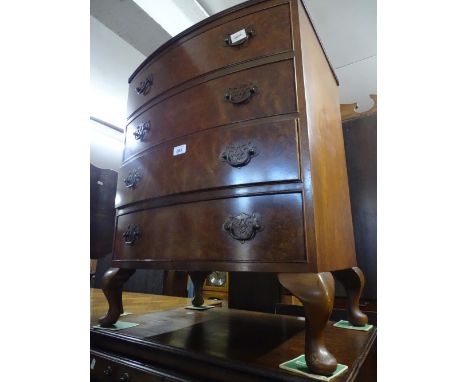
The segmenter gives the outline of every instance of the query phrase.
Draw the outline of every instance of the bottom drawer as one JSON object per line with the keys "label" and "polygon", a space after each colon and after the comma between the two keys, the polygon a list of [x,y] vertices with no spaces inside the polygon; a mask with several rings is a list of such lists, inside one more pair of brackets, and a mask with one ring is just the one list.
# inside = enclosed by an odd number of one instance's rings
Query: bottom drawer
{"label": "bottom drawer", "polygon": [[114,381],[125,382],[188,382],[189,380],[181,376],[177,376],[171,373],[153,368],[135,361],[105,353],[100,351],[91,350],[90,363],[90,370],[91,382],[103,381],[108,382]]}
{"label": "bottom drawer", "polygon": [[113,260],[152,261],[176,261],[187,262],[210,261],[247,262],[305,262],[304,234],[301,193],[280,194],[242,197],[218,200],[197,202],[148,210],[122,215],[118,217]]}

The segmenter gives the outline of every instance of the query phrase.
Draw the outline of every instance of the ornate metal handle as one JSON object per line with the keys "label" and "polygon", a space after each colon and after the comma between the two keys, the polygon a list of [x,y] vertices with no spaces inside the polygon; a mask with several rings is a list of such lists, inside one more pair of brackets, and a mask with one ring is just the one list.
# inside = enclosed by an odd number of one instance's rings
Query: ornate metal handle
{"label": "ornate metal handle", "polygon": [[257,232],[261,231],[263,227],[261,223],[261,216],[256,213],[249,214],[241,213],[235,216],[229,216],[225,221],[223,225],[223,229],[229,232],[232,238],[239,241],[243,244],[246,241],[252,240],[255,236]]}
{"label": "ornate metal handle", "polygon": [[129,225],[123,235],[124,240],[126,245],[134,245],[137,240],[141,237],[141,231],[138,225],[132,224],[133,225]]}
{"label": "ornate metal handle", "polygon": [[252,26],[250,26],[228,35],[227,34],[224,40],[224,46],[228,47],[239,46],[243,44],[248,41],[251,37],[255,36],[256,32]]}
{"label": "ornate metal handle", "polygon": [[220,155],[220,160],[227,162],[231,167],[239,168],[245,166],[250,162],[252,158],[258,155],[257,145],[253,142],[250,141],[246,143],[233,144],[226,146]]}
{"label": "ornate metal handle", "polygon": [[143,139],[147,132],[149,132],[151,128],[151,124],[149,120],[147,121],[142,123],[136,126],[135,130],[133,134],[136,140],[140,140],[143,141]]}
{"label": "ornate metal handle", "polygon": [[142,176],[140,170],[140,169],[136,168],[132,169],[124,180],[125,186],[128,188],[134,189],[140,181]]}
{"label": "ornate metal handle", "polygon": [[251,83],[250,84],[246,84],[236,88],[231,88],[227,89],[224,95],[225,100],[234,104],[239,104],[247,102],[258,90],[257,86]]}
{"label": "ornate metal handle", "polygon": [[135,89],[136,93],[140,95],[146,96],[149,92],[153,83],[153,75],[151,74],[149,74],[144,81],[141,81],[139,85]]}

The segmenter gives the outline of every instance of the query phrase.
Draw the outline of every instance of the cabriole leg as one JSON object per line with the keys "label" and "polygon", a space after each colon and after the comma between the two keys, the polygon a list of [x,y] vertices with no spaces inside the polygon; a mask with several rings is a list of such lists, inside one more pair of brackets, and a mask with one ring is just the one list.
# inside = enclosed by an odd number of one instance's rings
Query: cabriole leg
{"label": "cabriole leg", "polygon": [[135,273],[135,269],[111,268],[103,275],[102,284],[102,289],[109,305],[108,313],[103,317],[99,319],[99,322],[102,327],[107,327],[111,326],[116,322],[123,311],[122,296],[123,284]]}
{"label": "cabriole leg", "polygon": [[325,345],[324,336],[324,330],[333,308],[335,286],[332,274],[328,272],[318,273],[286,273],[278,274],[278,278],[281,284],[299,299],[303,303],[306,317],[305,359],[309,368],[313,373],[325,375],[329,375],[333,373],[337,366],[337,362],[335,358],[328,350]]}
{"label": "cabriole leg", "polygon": [[357,267],[332,272],[335,279],[343,285],[346,291],[347,297],[347,303],[348,321],[355,326],[363,326],[367,324],[369,318],[360,310],[359,303],[360,297],[364,286],[365,280],[363,272]]}
{"label": "cabriole leg", "polygon": [[196,307],[199,307],[203,305],[204,301],[202,294],[203,285],[206,278],[211,272],[202,272],[196,271],[198,272],[189,272],[189,275],[194,285],[194,298],[192,301],[192,305]]}

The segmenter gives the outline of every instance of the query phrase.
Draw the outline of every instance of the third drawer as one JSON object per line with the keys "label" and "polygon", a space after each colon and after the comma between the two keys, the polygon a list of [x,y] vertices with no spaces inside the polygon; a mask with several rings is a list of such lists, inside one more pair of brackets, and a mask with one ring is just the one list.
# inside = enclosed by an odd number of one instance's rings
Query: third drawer
{"label": "third drawer", "polygon": [[242,126],[227,126],[198,133],[161,145],[126,163],[119,172],[116,203],[117,207],[147,199],[186,192],[224,187],[275,182],[296,181],[300,180],[300,169],[298,155],[298,144],[296,122],[295,118],[283,121],[255,123]]}

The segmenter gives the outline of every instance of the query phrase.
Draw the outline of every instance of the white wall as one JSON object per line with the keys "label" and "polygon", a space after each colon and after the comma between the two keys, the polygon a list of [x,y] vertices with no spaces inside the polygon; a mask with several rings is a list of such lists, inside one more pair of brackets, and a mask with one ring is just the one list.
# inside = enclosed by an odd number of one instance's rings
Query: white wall
{"label": "white wall", "polygon": [[124,145],[124,134],[110,128],[92,120],[90,120],[90,162],[94,165],[100,168],[116,170],[117,172],[121,164]]}
{"label": "white wall", "polygon": [[[144,60],[145,56],[138,51],[93,17],[91,15],[90,28],[90,103],[89,108],[91,116],[105,121],[124,129],[126,118],[126,109],[128,86],[127,80],[137,66]],[[90,160],[93,165],[103,168],[118,169],[122,158],[123,142],[123,134],[90,119]]]}
{"label": "white wall", "polygon": [[377,94],[377,29],[376,0],[304,0],[306,6],[340,82],[340,103],[347,104],[357,102],[360,112],[371,108],[373,103],[368,94]]}

